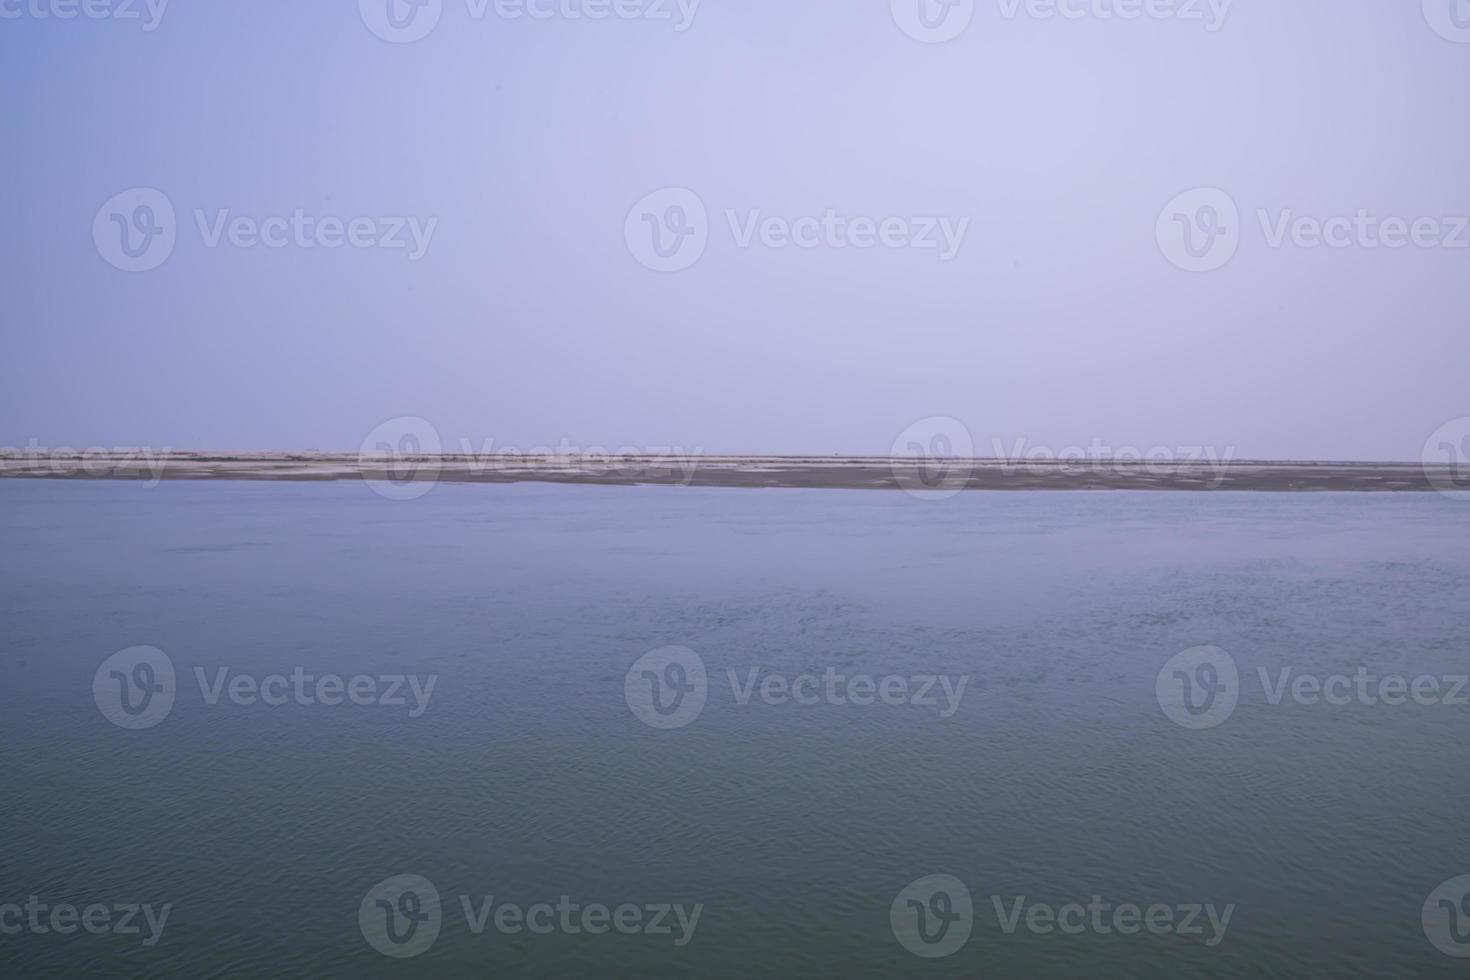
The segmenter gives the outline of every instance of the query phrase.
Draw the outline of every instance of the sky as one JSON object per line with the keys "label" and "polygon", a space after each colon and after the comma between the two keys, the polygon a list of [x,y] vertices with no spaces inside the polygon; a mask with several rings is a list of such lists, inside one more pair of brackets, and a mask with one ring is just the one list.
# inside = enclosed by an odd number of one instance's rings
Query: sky
{"label": "sky", "polygon": [[356,450],[376,432],[426,421],[442,448],[678,449],[738,453],[887,454],[915,432],[968,440],[976,454],[1203,447],[1238,458],[1416,460],[1435,431],[1470,416],[1470,126],[1470,0],[419,0],[192,0],[0,0],[0,80],[5,90],[0,252],[0,446]]}

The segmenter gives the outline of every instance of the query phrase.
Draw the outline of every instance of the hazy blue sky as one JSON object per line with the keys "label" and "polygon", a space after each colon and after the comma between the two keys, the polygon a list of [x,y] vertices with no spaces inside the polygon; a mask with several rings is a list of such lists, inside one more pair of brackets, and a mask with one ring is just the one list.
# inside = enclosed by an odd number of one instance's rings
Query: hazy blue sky
{"label": "hazy blue sky", "polygon": [[[1006,0],[978,0],[965,30],[944,44],[916,40],[899,25],[921,23],[887,0],[703,0],[693,12],[649,0],[616,0],[647,17],[512,19],[473,0],[443,0],[433,31],[409,44],[379,38],[389,0],[174,0],[151,31],[143,0],[139,20],[43,17],[59,0],[0,0],[0,80],[4,86],[0,444],[356,449],[368,431],[394,415],[431,419],[449,449],[462,445],[677,446],[711,451],[886,452],[909,425],[931,415],[961,419],[983,455],[1002,445],[1229,446],[1241,457],[1415,458],[1436,427],[1470,413],[1470,246],[1454,219],[1470,208],[1470,3],[1454,0],[1248,0],[1168,17],[1103,18],[1113,0],[1069,0],[1070,19]],[[247,247],[208,239],[221,211],[259,221],[300,211],[314,219],[369,217],[383,234],[395,218],[438,219],[420,259],[408,248]],[[916,235],[930,216],[965,228],[956,249],[850,247],[740,245],[753,211],[791,221],[831,210],[842,219],[898,217]],[[120,271],[93,239],[99,208],[131,187],[161,190],[178,215],[172,253],[151,272]],[[704,254],[682,271],[651,271],[624,238],[640,198],[666,187],[689,188],[707,209]],[[1197,195],[1177,217],[1165,205],[1194,188],[1220,188],[1239,209],[1234,257],[1215,271],[1191,272],[1166,231],[1180,220],[1210,226]],[[1270,242],[1282,218],[1352,216],[1427,220],[1420,245],[1369,248],[1377,232],[1353,230],[1345,248]],[[142,220],[130,199],[112,213]],[[676,220],[659,198],[653,220]]]}

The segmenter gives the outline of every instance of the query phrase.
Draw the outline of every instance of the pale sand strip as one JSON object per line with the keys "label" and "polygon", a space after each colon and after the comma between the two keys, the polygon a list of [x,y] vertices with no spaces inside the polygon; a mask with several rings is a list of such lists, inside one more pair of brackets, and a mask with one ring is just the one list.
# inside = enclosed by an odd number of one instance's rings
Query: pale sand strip
{"label": "pale sand strip", "polygon": [[846,457],[670,456],[595,457],[422,455],[391,459],[340,453],[227,453],[186,452],[146,453],[67,454],[0,453],[0,478],[164,480],[279,480],[283,481],[392,480],[400,482],[499,483],[536,482],[580,484],[931,490],[1215,490],[1238,491],[1427,491],[1457,488],[1470,491],[1470,473],[1406,463],[1303,462],[1169,462],[1105,461],[1047,462],[951,459],[920,464],[911,459]]}

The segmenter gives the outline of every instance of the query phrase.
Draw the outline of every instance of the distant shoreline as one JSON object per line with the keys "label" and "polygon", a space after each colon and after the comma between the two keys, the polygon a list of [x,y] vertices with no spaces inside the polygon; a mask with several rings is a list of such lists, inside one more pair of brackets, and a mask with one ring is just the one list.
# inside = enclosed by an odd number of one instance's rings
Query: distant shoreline
{"label": "distant shoreline", "polygon": [[1402,463],[1232,461],[1047,460],[949,459],[929,461],[867,457],[667,455],[657,456],[529,456],[409,455],[393,459],[345,453],[287,452],[269,453],[139,452],[57,454],[27,452],[0,454],[0,478],[55,479],[316,481],[364,480],[404,483],[507,483],[530,482],[599,485],[650,485],[749,488],[882,489],[928,494],[978,490],[1121,490],[1319,492],[1427,492],[1457,489],[1470,491],[1470,483],[1449,467]]}

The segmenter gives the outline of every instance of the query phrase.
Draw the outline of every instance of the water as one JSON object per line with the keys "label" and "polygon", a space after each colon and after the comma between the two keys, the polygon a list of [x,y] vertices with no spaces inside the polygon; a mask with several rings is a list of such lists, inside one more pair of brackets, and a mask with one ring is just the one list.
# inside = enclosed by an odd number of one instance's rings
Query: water
{"label": "water", "polygon": [[[1470,871],[1467,706],[1272,703],[1258,674],[1464,675],[1470,597],[1470,506],[1435,495],[972,494],[937,503],[884,492],[460,486],[409,503],[382,500],[360,485],[63,483],[0,481],[0,621],[6,682],[0,709],[0,902],[172,906],[156,943],[141,934],[0,934],[0,971],[9,976],[220,976],[1059,977],[1463,976],[1463,966],[1430,943],[1420,912],[1437,885]],[[420,716],[413,705],[208,703],[195,677],[286,675],[436,676]],[[735,696],[757,666],[766,674],[969,678],[950,717],[939,704],[769,703]],[[1092,901],[1168,906],[1178,925],[1190,905],[1234,906],[1225,935],[1150,934],[1006,930],[1016,900],[1055,907]],[[636,905],[646,926],[661,903],[701,912],[691,931],[588,934],[472,931],[464,915],[491,903]],[[1155,694],[1159,672],[1174,654],[1207,643],[1228,652],[1240,668],[1239,705],[1218,728],[1186,728],[1168,719]],[[109,655],[141,644],[161,649],[178,671],[174,705],[154,727],[130,731],[107,721],[93,693],[94,674]],[[640,721],[625,698],[625,676],[644,653],[671,645],[693,649],[709,671],[704,709],[685,727],[658,730]],[[940,873],[962,881],[975,905],[968,941],[946,958],[920,959],[895,938],[889,907],[910,882]],[[440,895],[438,937],[412,960],[381,955],[359,927],[381,881],[422,875]]]}

